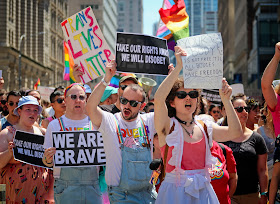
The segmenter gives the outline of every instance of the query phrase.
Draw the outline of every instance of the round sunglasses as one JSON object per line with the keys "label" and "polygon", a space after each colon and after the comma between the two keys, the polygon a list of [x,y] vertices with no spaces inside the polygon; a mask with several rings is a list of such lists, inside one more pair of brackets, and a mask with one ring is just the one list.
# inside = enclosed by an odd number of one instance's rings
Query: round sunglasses
{"label": "round sunglasses", "polygon": [[140,104],[143,103],[135,100],[129,100],[123,97],[120,97],[120,103],[124,105],[126,105],[129,101],[130,106],[135,107],[140,103]]}
{"label": "round sunglasses", "polygon": [[58,104],[62,104],[64,101],[65,100],[61,98],[57,98],[59,99],[55,100]]}
{"label": "round sunglasses", "polygon": [[120,87],[122,90],[126,90],[124,89],[129,85],[120,85]]}
{"label": "round sunglasses", "polygon": [[239,113],[243,112],[244,109],[247,113],[248,112],[250,111],[250,108],[246,106],[247,107],[244,107],[240,106],[233,109],[237,110],[238,114]]}
{"label": "round sunglasses", "polygon": [[194,90],[195,91],[191,91],[188,93],[184,91],[179,91],[174,94],[180,99],[183,99],[187,97],[188,94],[189,96],[189,97],[193,99],[198,97],[199,94],[198,91]]}
{"label": "round sunglasses", "polygon": [[218,113],[220,113],[220,111],[213,110],[215,111],[211,111],[215,114]]}
{"label": "round sunglasses", "polygon": [[70,95],[70,98],[73,100],[77,100],[75,99],[80,98],[78,99],[82,101],[86,99],[86,95],[78,95],[80,96],[73,94],[69,95],[68,94],[68,98]]}
{"label": "round sunglasses", "polygon": [[12,101],[8,103],[10,107],[11,106],[14,106],[16,103],[16,106],[18,106],[18,102],[12,102]]}

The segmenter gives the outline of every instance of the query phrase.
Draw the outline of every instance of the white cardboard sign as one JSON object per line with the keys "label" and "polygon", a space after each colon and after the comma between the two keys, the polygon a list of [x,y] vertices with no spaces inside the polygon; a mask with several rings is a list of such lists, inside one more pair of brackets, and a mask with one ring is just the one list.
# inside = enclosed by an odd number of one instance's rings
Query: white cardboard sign
{"label": "white cardboard sign", "polygon": [[210,89],[219,89],[222,87],[223,69],[223,45],[222,38],[220,33],[213,33],[209,34],[206,34],[189,37],[178,40],[177,43],[180,46],[187,52],[187,56],[182,56],[183,64],[183,70],[184,84],[185,88]]}

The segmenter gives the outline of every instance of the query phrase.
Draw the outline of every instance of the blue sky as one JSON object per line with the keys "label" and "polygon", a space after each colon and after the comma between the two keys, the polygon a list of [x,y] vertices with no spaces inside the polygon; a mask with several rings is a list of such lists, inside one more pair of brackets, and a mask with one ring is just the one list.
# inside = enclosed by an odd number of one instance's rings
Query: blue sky
{"label": "blue sky", "polygon": [[156,21],[158,23],[160,17],[158,11],[162,6],[163,2],[163,0],[143,0],[143,33],[145,34],[152,35],[153,29],[153,25]]}

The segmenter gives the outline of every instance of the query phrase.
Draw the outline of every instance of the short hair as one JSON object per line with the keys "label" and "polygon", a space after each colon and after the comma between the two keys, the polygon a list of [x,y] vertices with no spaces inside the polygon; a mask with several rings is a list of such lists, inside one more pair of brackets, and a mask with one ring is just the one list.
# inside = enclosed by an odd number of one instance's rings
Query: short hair
{"label": "short hair", "polygon": [[145,113],[150,106],[154,106],[154,103],[152,102],[148,102],[144,108]]}
{"label": "short hair", "polygon": [[40,97],[41,100],[41,95],[39,91],[37,90],[30,90],[26,92],[26,96],[28,96],[31,92],[35,92],[39,93]]}
{"label": "short hair", "polygon": [[248,107],[250,111],[249,112],[252,110],[256,110],[257,108],[261,108],[261,106],[259,102],[253,98],[250,98],[246,100],[247,107]]}
{"label": "short hair", "polygon": [[136,92],[139,90],[141,92],[143,99],[141,102],[143,102],[141,103],[145,102],[146,98],[146,94],[144,90],[140,85],[136,84],[129,84],[125,90],[128,88],[129,88]]}
{"label": "short hair", "polygon": [[246,95],[243,93],[238,93],[234,95],[233,95],[231,99],[233,101],[234,101],[238,99],[244,99],[245,98],[246,100]]}
{"label": "short hair", "polygon": [[50,102],[52,103],[56,102],[54,101],[56,96],[62,96],[65,94],[61,91],[55,91],[51,93],[50,98]]}
{"label": "short hair", "polygon": [[215,104],[211,104],[209,108],[209,112],[211,112],[213,108],[218,107],[220,110],[220,106]]}
{"label": "short hair", "polygon": [[54,89],[54,93],[55,92],[59,89],[65,90],[65,87],[61,85],[57,87]]}
{"label": "short hair", "polygon": [[17,96],[21,97],[21,95],[19,91],[13,90],[9,92],[7,96],[7,101],[8,101],[10,96]]}

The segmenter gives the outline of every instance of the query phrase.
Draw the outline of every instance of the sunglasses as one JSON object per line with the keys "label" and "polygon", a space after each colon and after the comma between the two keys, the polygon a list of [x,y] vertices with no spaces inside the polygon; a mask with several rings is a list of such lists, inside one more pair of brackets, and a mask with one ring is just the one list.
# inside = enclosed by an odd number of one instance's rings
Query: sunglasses
{"label": "sunglasses", "polygon": [[219,111],[214,111],[216,110],[212,111],[214,114],[219,113],[221,112]]}
{"label": "sunglasses", "polygon": [[4,105],[5,105],[7,101],[5,100],[1,100],[1,104]]}
{"label": "sunglasses", "polygon": [[137,101],[133,100],[129,100],[123,97],[120,97],[120,103],[124,105],[126,105],[129,101],[130,106],[135,107],[140,103],[141,105],[142,102]]}
{"label": "sunglasses", "polygon": [[67,96],[69,97],[70,96],[72,100],[77,100],[75,99],[79,98],[79,100],[84,101],[86,99],[86,95],[78,95],[80,96],[73,94]]}
{"label": "sunglasses", "polygon": [[179,91],[174,94],[180,99],[183,99],[187,97],[188,94],[189,96],[189,97],[193,99],[198,97],[199,94],[198,91],[194,90],[195,91],[191,91],[188,93],[184,91]]}
{"label": "sunglasses", "polygon": [[[64,99],[59,98],[55,101],[59,104],[62,104],[64,101]],[[74,99],[73,98],[73,100],[74,100]],[[80,98],[80,100],[81,100],[81,99]]]}
{"label": "sunglasses", "polygon": [[120,85],[120,87],[123,91],[128,85]]}
{"label": "sunglasses", "polygon": [[14,106],[16,103],[16,106],[18,106],[18,102],[14,103],[15,102],[9,102],[9,104],[8,102],[9,106]]}
{"label": "sunglasses", "polygon": [[242,107],[240,106],[233,109],[237,110],[238,114],[239,113],[243,112],[244,109],[246,112],[249,112],[250,108],[248,107]]}

